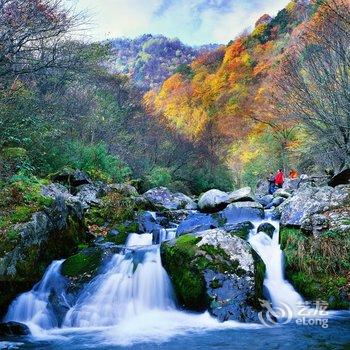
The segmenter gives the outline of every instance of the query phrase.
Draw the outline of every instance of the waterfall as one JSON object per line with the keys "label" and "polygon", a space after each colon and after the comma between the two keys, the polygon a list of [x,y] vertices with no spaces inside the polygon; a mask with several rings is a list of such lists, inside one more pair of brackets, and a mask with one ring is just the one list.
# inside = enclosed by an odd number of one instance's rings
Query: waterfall
{"label": "waterfall", "polygon": [[37,326],[43,329],[49,329],[58,326],[58,322],[49,300],[51,294],[55,293],[65,300],[64,288],[65,282],[64,278],[60,275],[60,268],[64,260],[57,261],[53,261],[47,269],[41,281],[34,286],[31,291],[22,294],[13,301],[9,307],[9,309],[5,317],[5,321],[15,321],[28,324],[30,326]]}
{"label": "waterfall", "polygon": [[267,221],[276,228],[271,239],[266,233],[262,232],[257,233],[257,227],[262,222],[255,223],[254,228],[250,233],[249,242],[253,248],[261,258],[265,264],[266,268],[266,273],[264,281],[264,286],[267,290],[272,306],[275,310],[279,310],[283,314],[292,315],[296,316],[303,302],[303,298],[297,293],[293,287],[284,277],[284,257],[279,242],[279,222],[271,220]]}
{"label": "waterfall", "polygon": [[151,310],[164,310],[175,309],[174,295],[169,277],[161,264],[160,249],[158,245],[152,246],[152,234],[129,234],[126,247],[124,252],[113,255],[103,272],[94,279],[87,285],[78,299],[76,305],[68,311],[64,321],[64,326],[72,327],[113,326],[126,319],[131,319],[136,316]]}

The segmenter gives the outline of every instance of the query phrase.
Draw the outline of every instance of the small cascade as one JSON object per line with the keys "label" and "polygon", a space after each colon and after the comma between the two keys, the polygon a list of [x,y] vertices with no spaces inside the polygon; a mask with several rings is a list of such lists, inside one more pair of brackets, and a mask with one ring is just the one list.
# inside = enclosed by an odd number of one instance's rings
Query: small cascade
{"label": "small cascade", "polygon": [[68,311],[64,321],[64,326],[72,327],[112,326],[146,312],[154,310],[166,310],[175,309],[174,295],[169,277],[161,264],[160,249],[158,245],[152,245],[152,234],[131,234],[128,238],[126,247],[123,253],[115,254],[106,266],[103,272],[94,279],[83,291],[77,301],[75,306]]}
{"label": "small cascade", "polygon": [[160,229],[159,236],[159,243],[163,243],[162,242],[171,240],[177,237],[176,236],[177,227],[173,227],[175,228],[164,228]]}
{"label": "small cascade", "polygon": [[297,293],[293,287],[284,277],[284,257],[279,242],[279,222],[268,219],[268,222],[276,228],[271,239],[266,233],[262,232],[257,233],[257,228],[261,222],[255,223],[255,227],[250,233],[249,242],[253,248],[265,263],[266,267],[266,273],[264,281],[264,285],[268,292],[270,300],[274,309],[277,310],[283,310],[282,314],[297,315],[303,302],[303,298]]}
{"label": "small cascade", "polygon": [[58,261],[53,261],[47,269],[41,281],[35,285],[31,291],[22,294],[13,301],[5,317],[5,321],[14,321],[27,324],[30,328],[36,326],[45,329],[50,329],[58,326],[58,322],[54,312],[49,301],[50,295],[55,292],[62,300],[65,300],[65,281],[60,272],[60,268],[64,260],[60,260]]}

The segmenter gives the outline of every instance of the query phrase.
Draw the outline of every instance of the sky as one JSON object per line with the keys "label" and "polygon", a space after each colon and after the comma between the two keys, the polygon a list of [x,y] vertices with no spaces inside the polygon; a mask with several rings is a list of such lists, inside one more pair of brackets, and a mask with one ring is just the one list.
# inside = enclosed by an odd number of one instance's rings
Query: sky
{"label": "sky", "polygon": [[211,43],[227,43],[245,30],[253,27],[256,20],[262,15],[267,13],[273,16],[291,0],[64,0],[77,11],[87,11],[91,20],[89,27],[89,38],[93,40],[101,40],[119,37],[128,37],[132,38],[147,33],[164,35],[171,38],[178,38],[185,43],[191,45],[199,45]]}

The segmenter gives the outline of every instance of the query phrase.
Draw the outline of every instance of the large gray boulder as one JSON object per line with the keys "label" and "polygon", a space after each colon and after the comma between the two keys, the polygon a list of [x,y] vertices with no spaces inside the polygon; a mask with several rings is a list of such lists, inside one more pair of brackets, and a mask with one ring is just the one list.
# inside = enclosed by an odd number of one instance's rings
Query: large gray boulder
{"label": "large gray boulder", "polygon": [[204,212],[216,212],[221,210],[225,208],[228,204],[236,202],[240,202],[255,201],[255,197],[250,187],[245,187],[229,193],[227,193],[216,189],[212,189],[206,192],[199,197],[198,204],[199,209]]}
{"label": "large gray boulder", "polygon": [[254,201],[256,200],[251,188],[249,187],[245,187],[240,189],[239,189],[228,194],[228,203],[239,202]]}
{"label": "large gray boulder", "polygon": [[154,208],[161,210],[172,210],[183,209],[192,210],[197,208],[196,203],[189,197],[182,193],[173,193],[165,187],[154,188],[149,190],[142,195]]}
{"label": "large gray boulder", "polygon": [[316,214],[321,214],[339,208],[343,208],[350,205],[350,185],[342,185],[334,188],[329,186],[319,187],[303,186],[294,192],[293,196],[289,198],[278,207],[281,214],[281,224],[285,226],[287,225],[294,226],[301,226],[304,220],[305,220],[310,216]]}
{"label": "large gray boulder", "polygon": [[198,206],[201,211],[208,212],[215,212],[220,210],[226,207],[229,203],[229,195],[225,192],[216,189],[212,189],[200,195],[198,202]]}
{"label": "large gray boulder", "polygon": [[179,237],[179,239],[162,244],[162,261],[172,280],[180,304],[191,310],[203,310],[208,309],[210,313],[221,321],[232,320],[243,322],[256,322],[259,309],[258,298],[262,298],[263,269],[257,267],[261,262],[254,260],[250,245],[244,240],[221,229],[213,229]]}

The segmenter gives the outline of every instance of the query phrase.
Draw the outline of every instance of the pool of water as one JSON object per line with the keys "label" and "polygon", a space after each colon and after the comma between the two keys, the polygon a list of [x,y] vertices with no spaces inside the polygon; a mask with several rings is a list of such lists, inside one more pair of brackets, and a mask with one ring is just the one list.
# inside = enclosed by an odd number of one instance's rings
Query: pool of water
{"label": "pool of water", "polygon": [[[160,324],[152,317],[155,322],[148,322],[148,317],[136,319],[132,323],[121,324],[116,327],[72,330],[73,329],[49,331],[50,333],[18,339],[8,339],[0,343],[0,349],[36,349],[57,350],[68,349],[72,350],[85,349],[97,349],[110,350],[114,349],[141,350],[176,350],[181,349],[185,350],[222,349],[301,349],[350,349],[350,312],[341,312],[328,318],[328,327],[324,328],[319,325],[298,325],[293,321],[289,324],[270,327],[259,325],[244,325],[233,322],[227,322],[222,324],[214,323],[210,317],[204,314],[200,317],[194,314],[192,319],[188,315],[182,321],[180,313],[170,314],[168,320],[163,316]],[[192,320],[195,324],[190,324]]]}

